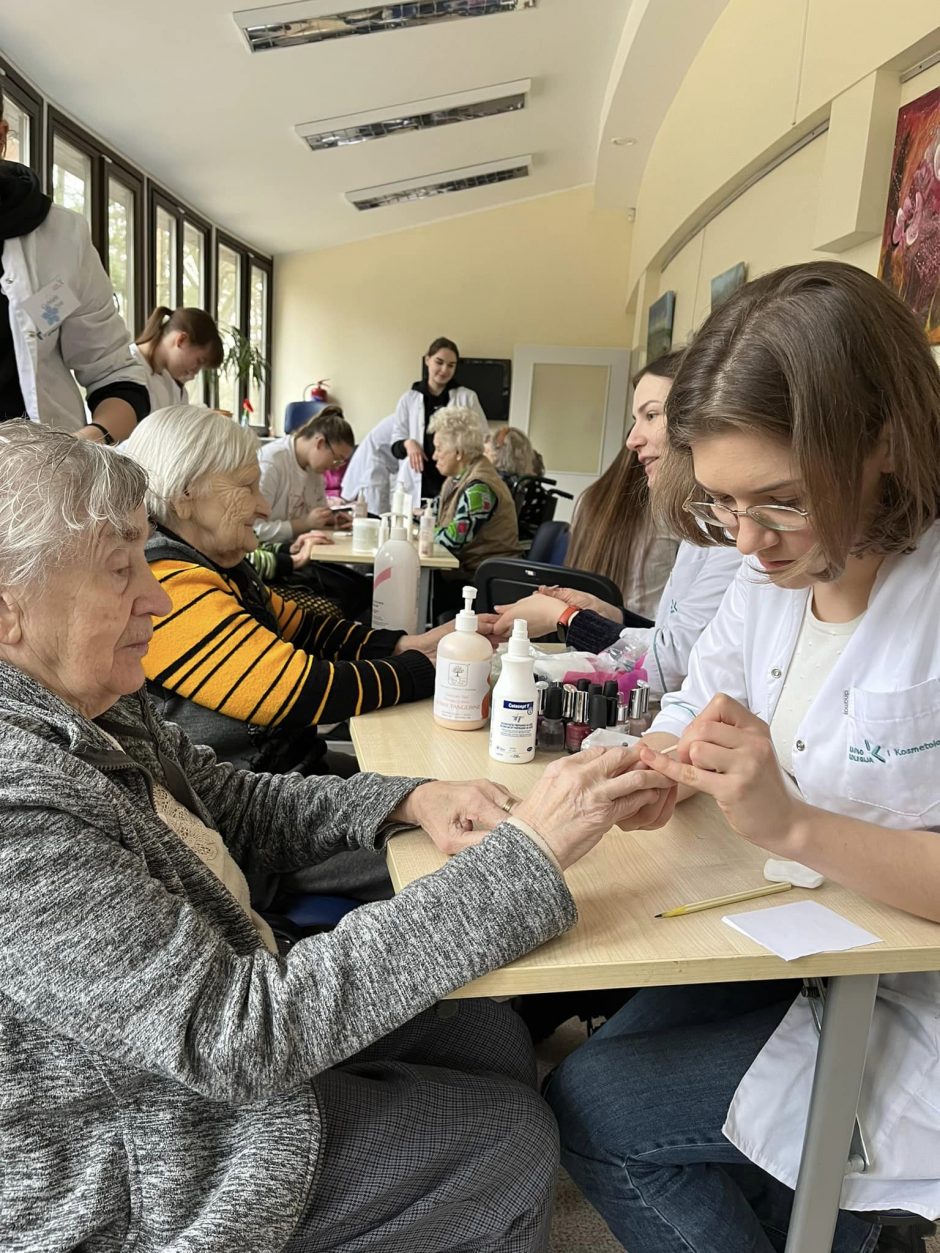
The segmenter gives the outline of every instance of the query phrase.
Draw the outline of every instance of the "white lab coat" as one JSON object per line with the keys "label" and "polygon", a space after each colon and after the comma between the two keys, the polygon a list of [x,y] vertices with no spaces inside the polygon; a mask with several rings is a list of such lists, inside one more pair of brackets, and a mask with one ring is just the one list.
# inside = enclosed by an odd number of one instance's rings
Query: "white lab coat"
{"label": "white lab coat", "polygon": [[296,434],[292,433],[270,441],[261,447],[258,454],[260,470],[260,491],[272,509],[269,518],[256,522],[254,528],[259,541],[267,543],[286,542],[293,539],[294,534],[291,520],[315,509],[328,507],[323,474],[313,470],[304,470],[298,464],[294,449]]}
{"label": "white lab coat", "polygon": [[[865,614],[797,729],[792,755],[795,781],[808,804],[880,825],[889,839],[891,829],[940,829],[940,526],[938,522],[926,533],[913,553],[889,557],[882,564]],[[871,1171],[845,1178],[841,1204],[851,1210],[905,1209],[931,1218],[940,1217],[940,972],[881,976],[859,1111],[872,1159]],[[666,697],[651,730],[679,734],[715,693],[725,691],[770,723],[795,646],[810,591],[787,591],[769,584],[745,562],[729,589],[717,616],[692,652],[688,677],[679,693]],[[791,1187],[795,1186],[816,1055],[816,1036],[806,998],[798,998],[742,1081],[732,1101],[724,1132],[750,1159]]]}
{"label": "white lab coat", "polygon": [[130,350],[133,358],[144,368],[152,412],[165,407],[190,403],[186,387],[175,380],[166,369],[156,373],[136,343],[131,343]]}
{"label": "white lab coat", "polygon": [[[424,398],[420,392],[410,388],[400,399],[396,408],[389,445],[408,438],[414,440],[423,447],[425,431]],[[476,393],[470,389],[458,386],[449,390],[448,405],[465,407],[478,412],[481,432],[484,439],[488,433],[486,419]],[[413,472],[407,457],[398,463],[398,481],[412,497],[413,504],[416,508],[421,506],[421,474]]]}
{"label": "white lab coat", "polygon": [[734,547],[699,547],[685,541],[680,544],[673,567],[660,599],[656,615],[654,639],[645,665],[647,671],[652,695],[659,697],[680,687],[687,673],[691,651],[702,632],[714,618],[728,587],[741,565],[742,558]]}
{"label": "white lab coat", "polygon": [[[146,386],[145,370],[131,356],[128,330],[116,307],[112,285],[91,242],[88,226],[81,216],[54,204],[44,222],[29,234],[4,241],[2,253],[3,273],[0,282],[9,302],[9,314],[19,378],[28,417],[59,430],[76,431],[86,423],[85,406],[75,380],[89,393],[104,385],[121,381],[134,382]],[[57,279],[61,280],[78,301],[77,308],[52,329],[41,331],[22,305]]]}
{"label": "white lab coat", "polygon": [[391,511],[391,480],[398,475],[400,463],[391,453],[390,448],[396,415],[392,414],[379,422],[361,441],[350,460],[343,478],[342,491],[344,500],[355,500],[361,491],[365,493],[368,510],[373,515]]}

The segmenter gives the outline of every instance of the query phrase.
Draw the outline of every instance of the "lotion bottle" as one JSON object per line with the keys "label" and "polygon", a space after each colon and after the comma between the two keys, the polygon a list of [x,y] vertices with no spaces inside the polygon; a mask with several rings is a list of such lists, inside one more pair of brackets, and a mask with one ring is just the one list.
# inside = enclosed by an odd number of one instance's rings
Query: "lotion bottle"
{"label": "lotion bottle", "polygon": [[[431,501],[428,501],[425,509],[421,515],[419,527],[419,540],[418,547],[419,557],[430,558],[433,554],[436,526],[436,520]],[[466,595],[466,587],[463,594]]]}
{"label": "lotion bottle", "polygon": [[352,515],[353,519],[360,518],[366,518],[368,514],[368,508],[364,490],[361,489],[352,507]]}
{"label": "lotion bottle", "polygon": [[443,637],[437,648],[433,717],[437,725],[454,730],[477,730],[486,724],[491,698],[489,681],[492,651],[489,641],[478,633],[478,618],[472,607],[477,589],[471,585],[463,587],[464,607],[456,616],[454,632]]}
{"label": "lotion bottle", "polygon": [[376,552],[374,564],[372,624],[375,629],[403,630],[407,634],[417,633],[420,568],[418,555],[414,547],[407,539],[406,518],[392,515],[389,537]]}
{"label": "lotion bottle", "polygon": [[489,754],[494,760],[509,764],[522,764],[534,760],[536,737],[536,691],[532,658],[530,654],[526,620],[518,617],[514,623],[500,675],[493,693],[489,748]]}

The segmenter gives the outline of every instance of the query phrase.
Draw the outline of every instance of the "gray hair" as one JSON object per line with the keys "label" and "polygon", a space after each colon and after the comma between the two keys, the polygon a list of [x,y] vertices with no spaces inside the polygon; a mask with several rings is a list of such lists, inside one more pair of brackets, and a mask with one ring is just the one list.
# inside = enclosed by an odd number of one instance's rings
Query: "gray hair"
{"label": "gray hair", "polygon": [[256,435],[219,412],[199,406],[180,404],[157,410],[139,424],[128,440],[121,445],[121,453],[139,464],[146,472],[149,483],[146,499],[148,513],[157,522],[167,524],[173,521],[174,506],[186,493],[198,495],[205,481],[212,476],[233,474],[256,460],[259,444]]}
{"label": "gray hair", "polygon": [[145,471],[110,448],[27,421],[12,421],[0,424],[0,587],[41,592],[48,574],[73,560],[84,547],[89,549],[101,534],[130,535],[130,517],[144,501],[147,483]]}
{"label": "gray hair", "polygon": [[432,434],[440,433],[443,442],[454,451],[460,453],[470,462],[478,460],[484,456],[484,437],[478,412],[468,407],[455,405],[441,408],[433,415],[428,429]]}

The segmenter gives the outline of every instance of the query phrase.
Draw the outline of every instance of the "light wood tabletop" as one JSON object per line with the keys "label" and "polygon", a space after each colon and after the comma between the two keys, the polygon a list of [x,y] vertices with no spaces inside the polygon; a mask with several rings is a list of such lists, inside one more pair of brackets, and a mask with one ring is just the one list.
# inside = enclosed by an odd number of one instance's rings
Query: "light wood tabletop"
{"label": "light wood tabletop", "polygon": [[[616,829],[565,874],[581,915],[575,928],[513,963],[470,984],[455,996],[510,995],[550,991],[938,969],[940,965],[940,926],[863,898],[829,881],[813,891],[800,890],[671,919],[655,919],[655,913],[680,904],[762,886],[766,853],[734,835],[710,799],[697,796],[679,806],[673,820],[659,831],[625,832]],[[351,721],[352,738],[362,770],[450,779],[490,778],[522,797],[531,790],[554,755],[538,754],[535,763],[516,767],[489,759],[487,731],[453,732],[435,726],[429,701],[368,714]],[[772,907],[804,899],[816,900],[880,937],[883,943],[866,948],[783,962],[722,922],[722,915]],[[396,890],[442,866],[446,859],[421,831],[397,835],[389,842],[388,865]]]}
{"label": "light wood tabletop", "polygon": [[[352,548],[352,538],[349,532],[335,532],[333,536],[334,543],[330,545],[317,545],[312,548],[311,553],[312,560],[325,563],[337,563],[373,566],[375,558],[375,550],[364,552],[354,552]],[[440,545],[435,543],[431,557],[419,557],[420,565],[423,569],[457,569],[459,563],[455,557]]]}

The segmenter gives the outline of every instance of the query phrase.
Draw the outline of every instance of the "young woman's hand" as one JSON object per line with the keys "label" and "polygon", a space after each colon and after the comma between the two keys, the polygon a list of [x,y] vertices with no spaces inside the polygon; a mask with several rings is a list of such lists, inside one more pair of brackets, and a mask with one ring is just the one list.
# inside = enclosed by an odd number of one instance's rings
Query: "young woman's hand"
{"label": "young woman's hand", "polygon": [[521,618],[527,622],[529,639],[534,639],[555,632],[560,617],[565,608],[565,603],[540,593],[535,593],[510,605],[499,605],[495,606],[499,615],[495,625],[496,633],[505,636],[510,634],[514,620]]}
{"label": "young woman's hand", "polygon": [[622,624],[623,618],[622,609],[602,600],[596,596],[569,588],[548,585],[539,587],[539,593],[552,597],[562,602],[566,605],[573,606],[579,609],[591,611],[612,621]]}
{"label": "young woman's hand", "polygon": [[642,763],[680,785],[686,785],[713,796],[733,830],[750,841],[771,850],[784,845],[805,806],[787,787],[774,750],[768,725],[731,697],[719,693],[684,731],[675,754],[663,755],[644,743],[638,746]]}
{"label": "young woman's hand", "polygon": [[408,456],[409,465],[415,473],[422,473],[426,460],[422,446],[417,441],[410,439],[404,440],[404,446]]}
{"label": "young woman's hand", "polygon": [[298,532],[298,536],[310,530],[332,528],[334,524],[333,512],[327,507],[317,507],[312,509],[300,519],[302,530]]}
{"label": "young woman's hand", "polygon": [[551,848],[563,868],[567,868],[591,849],[612,826],[621,825],[631,829],[646,829],[661,826],[672,813],[676,790],[673,782],[662,773],[645,768],[640,762],[638,747],[627,749],[594,748],[551,763],[530,795],[513,807],[512,813],[533,827]]}

